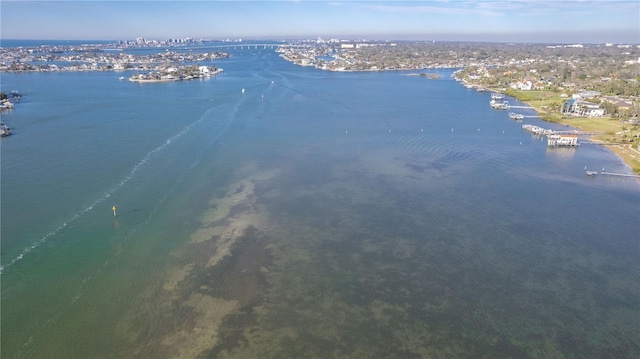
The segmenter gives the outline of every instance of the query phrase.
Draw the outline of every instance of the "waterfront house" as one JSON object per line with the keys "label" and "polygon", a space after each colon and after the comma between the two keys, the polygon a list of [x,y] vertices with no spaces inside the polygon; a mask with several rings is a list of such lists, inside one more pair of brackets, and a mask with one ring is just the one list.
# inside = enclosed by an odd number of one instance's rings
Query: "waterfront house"
{"label": "waterfront house", "polygon": [[579,98],[573,98],[563,104],[563,113],[568,114],[572,116],[579,117],[603,117],[605,113],[605,109],[601,107],[597,104],[585,101]]}
{"label": "waterfront house", "polygon": [[619,110],[628,110],[633,106],[633,102],[628,100],[620,100],[616,102],[615,101],[614,106]]}
{"label": "waterfront house", "polygon": [[618,96],[606,96],[602,98],[601,102],[606,102],[614,105],[617,109],[618,110],[629,110],[633,105],[633,101],[632,101],[628,99],[624,99]]}
{"label": "waterfront house", "polygon": [[578,101],[578,108],[575,116],[592,117],[603,117],[605,110],[601,108],[597,104],[585,101]]}

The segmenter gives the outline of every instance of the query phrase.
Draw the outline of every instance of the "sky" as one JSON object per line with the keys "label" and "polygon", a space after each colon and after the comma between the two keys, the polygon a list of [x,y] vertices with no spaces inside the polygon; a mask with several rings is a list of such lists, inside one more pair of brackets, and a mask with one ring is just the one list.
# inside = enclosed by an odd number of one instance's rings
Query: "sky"
{"label": "sky", "polygon": [[117,1],[97,1],[91,0],[57,1],[0,0],[0,39],[133,40],[139,37],[149,39],[186,38],[219,40],[228,39],[259,39],[270,40],[331,38],[381,40],[468,41],[554,43],[640,43],[640,0],[440,0],[418,1],[328,1],[306,0],[254,1],[143,1],[139,0]]}

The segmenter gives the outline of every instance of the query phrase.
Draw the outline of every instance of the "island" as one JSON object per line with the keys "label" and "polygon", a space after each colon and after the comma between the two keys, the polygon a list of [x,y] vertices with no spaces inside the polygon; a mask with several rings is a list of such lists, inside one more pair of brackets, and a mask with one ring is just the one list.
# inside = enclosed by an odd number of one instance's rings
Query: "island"
{"label": "island", "polygon": [[166,67],[159,71],[155,71],[146,73],[139,73],[132,75],[129,79],[129,81],[136,82],[160,82],[183,81],[209,77],[214,76],[223,71],[223,69],[213,66],[209,67],[205,66],[192,65],[190,66],[178,66],[176,67],[172,66]]}

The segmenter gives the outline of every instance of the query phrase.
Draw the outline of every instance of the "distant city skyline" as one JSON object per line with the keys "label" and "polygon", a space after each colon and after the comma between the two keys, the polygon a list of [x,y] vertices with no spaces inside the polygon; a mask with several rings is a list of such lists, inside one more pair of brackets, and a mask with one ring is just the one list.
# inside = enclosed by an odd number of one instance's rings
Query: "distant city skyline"
{"label": "distant city skyline", "polygon": [[462,41],[562,43],[640,43],[640,2],[636,0],[583,1],[573,0],[467,0],[397,1],[113,1],[33,1],[3,0],[0,4],[0,39],[131,40],[140,37],[148,39],[185,38],[221,40],[226,39],[303,39],[328,38],[383,40]]}

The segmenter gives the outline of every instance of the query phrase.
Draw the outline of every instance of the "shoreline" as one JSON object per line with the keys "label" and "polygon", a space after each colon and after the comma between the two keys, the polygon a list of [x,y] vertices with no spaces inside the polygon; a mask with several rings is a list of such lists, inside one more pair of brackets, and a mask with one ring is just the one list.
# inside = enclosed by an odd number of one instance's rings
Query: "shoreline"
{"label": "shoreline", "polygon": [[[628,143],[609,143],[602,139],[598,138],[598,135],[589,135],[588,140],[597,144],[605,147],[615,154],[619,158],[630,168],[631,172],[637,175],[640,175],[640,151],[633,148],[633,145]],[[510,96],[532,108],[541,120],[546,122],[559,124],[572,127],[582,131],[588,132],[591,130],[571,121],[565,121],[561,118],[556,119],[558,121],[550,120],[545,116],[550,113],[534,105],[529,101],[521,99],[516,95],[510,94],[507,96]],[[467,83],[475,88],[481,88],[487,91],[499,93],[504,93],[499,89],[486,87],[479,85]]]}
{"label": "shoreline", "polygon": [[173,82],[183,80],[181,79],[137,79],[129,78],[128,80],[131,82],[148,83],[152,83],[169,82]]}
{"label": "shoreline", "polygon": [[[589,141],[596,143],[607,148],[617,156],[628,166],[632,173],[640,176],[640,151],[634,149],[632,144],[626,143],[610,143],[597,137],[600,135],[590,135],[588,138]],[[536,113],[542,121],[559,124],[572,127],[582,131],[589,132],[590,129],[583,127],[578,124],[571,122],[559,120],[560,121],[550,121],[541,115],[549,113],[538,108],[527,101],[522,101],[516,97],[515,98],[531,107]]]}

